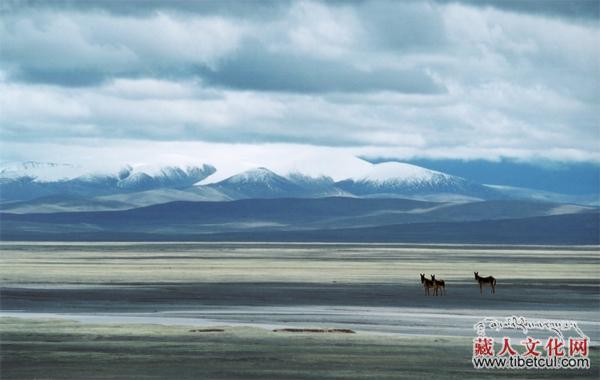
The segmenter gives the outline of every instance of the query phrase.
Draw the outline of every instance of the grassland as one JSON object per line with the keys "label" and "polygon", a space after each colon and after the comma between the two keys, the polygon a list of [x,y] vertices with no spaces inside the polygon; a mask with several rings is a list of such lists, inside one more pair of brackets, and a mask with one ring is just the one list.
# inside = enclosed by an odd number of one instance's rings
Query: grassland
{"label": "grassland", "polygon": [[14,244],[2,243],[0,254],[0,279],[4,284],[65,283],[77,284],[205,282],[328,282],[337,281],[349,283],[394,283],[418,280],[418,272],[436,273],[451,281],[473,283],[473,270],[491,274],[503,280],[599,280],[600,256],[596,247],[579,248],[559,247],[520,248],[504,249],[496,247],[474,246],[469,247],[453,246],[408,247],[367,245],[219,244],[184,244],[180,243],[150,244],[129,243],[113,244]]}

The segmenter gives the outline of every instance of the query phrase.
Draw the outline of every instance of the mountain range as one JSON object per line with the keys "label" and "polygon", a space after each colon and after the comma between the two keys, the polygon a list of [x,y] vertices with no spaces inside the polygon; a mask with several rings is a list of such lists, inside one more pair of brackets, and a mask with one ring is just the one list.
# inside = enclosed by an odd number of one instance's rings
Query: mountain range
{"label": "mountain range", "polygon": [[179,201],[120,211],[100,211],[16,214],[12,213],[0,213],[2,240],[88,240],[239,241],[319,241],[342,242],[465,243],[508,244],[600,244],[598,233],[600,217],[598,208],[527,201],[483,201],[462,203],[450,202],[442,203],[400,199],[366,199],[346,197],[327,197],[323,198],[290,198],[250,199],[220,202],[199,202]]}
{"label": "mountain range", "polygon": [[401,162],[387,162],[367,165],[350,177],[334,179],[328,175],[312,176],[300,172],[278,173],[263,167],[254,168],[220,179],[214,166],[206,164],[194,166],[125,166],[110,173],[93,173],[75,165],[28,162],[0,167],[0,239],[7,240],[205,240],[376,242],[526,244],[600,244],[598,228],[600,217],[597,196],[577,203],[567,195],[496,185],[479,184],[464,178]]}
{"label": "mountain range", "polygon": [[88,173],[71,177],[60,177],[56,178],[48,177],[52,172],[61,169],[74,170],[76,166],[64,164],[31,162],[31,161],[0,168],[0,198],[1,202],[12,201],[25,201],[43,197],[58,197],[62,196],[71,197],[91,197],[136,192],[161,188],[179,189],[188,187],[214,173],[216,169],[209,165],[183,167],[168,166],[139,170],[127,165],[116,172],[110,174]]}
{"label": "mountain range", "polygon": [[84,168],[68,164],[30,162],[0,166],[0,210],[18,213],[41,212],[119,210],[177,201],[220,201],[262,198],[314,198],[334,196],[368,198],[399,198],[436,201],[464,201],[519,199],[595,205],[599,204],[597,197],[556,194],[542,191],[504,186],[479,184],[464,178],[400,162],[387,162],[369,165],[367,170],[359,171],[352,177],[335,180],[329,176],[310,176],[297,171],[279,174],[263,167],[247,170],[215,182],[210,181],[218,169],[208,164],[182,167],[172,166],[125,166],[110,173],[85,172]]}

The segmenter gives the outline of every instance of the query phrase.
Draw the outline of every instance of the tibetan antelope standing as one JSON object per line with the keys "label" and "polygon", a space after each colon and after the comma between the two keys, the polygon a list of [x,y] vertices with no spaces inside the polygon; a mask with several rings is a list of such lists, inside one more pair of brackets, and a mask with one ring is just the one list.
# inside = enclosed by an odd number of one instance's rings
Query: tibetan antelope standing
{"label": "tibetan antelope standing", "polygon": [[421,283],[422,283],[425,290],[425,294],[428,295],[430,295],[430,289],[434,289],[435,287],[434,282],[430,279],[428,279],[426,278],[424,273],[421,273],[420,275],[421,279]]}
{"label": "tibetan antelope standing", "polygon": [[438,295],[438,290],[440,293],[440,295],[445,295],[445,281],[443,280],[438,280],[436,279],[434,274],[431,274],[431,278],[434,284],[434,295]]}
{"label": "tibetan antelope standing", "polygon": [[474,272],[475,278],[478,281],[480,289],[480,294],[483,295],[483,287],[486,286],[490,286],[492,291],[495,295],[496,280],[493,276],[483,277],[479,276],[478,272]]}

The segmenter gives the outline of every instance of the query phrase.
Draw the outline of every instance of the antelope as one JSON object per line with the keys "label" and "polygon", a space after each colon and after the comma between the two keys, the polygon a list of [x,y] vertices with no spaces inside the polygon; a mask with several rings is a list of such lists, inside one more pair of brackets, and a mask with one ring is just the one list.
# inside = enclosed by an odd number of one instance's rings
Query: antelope
{"label": "antelope", "polygon": [[478,272],[474,272],[475,278],[478,281],[480,289],[480,294],[483,295],[483,287],[486,286],[490,286],[493,294],[494,293],[495,295],[496,280],[493,276],[483,277],[479,276]]}
{"label": "antelope", "polygon": [[420,275],[421,279],[421,283],[423,284],[425,290],[425,294],[428,295],[430,295],[430,289],[434,288],[435,287],[434,282],[430,279],[428,279],[426,278],[424,273],[421,273]]}
{"label": "antelope", "polygon": [[445,281],[443,280],[437,280],[435,277],[435,275],[431,274],[431,278],[434,284],[434,294],[437,295],[438,295],[438,290],[440,290],[441,294],[439,295],[445,295]]}

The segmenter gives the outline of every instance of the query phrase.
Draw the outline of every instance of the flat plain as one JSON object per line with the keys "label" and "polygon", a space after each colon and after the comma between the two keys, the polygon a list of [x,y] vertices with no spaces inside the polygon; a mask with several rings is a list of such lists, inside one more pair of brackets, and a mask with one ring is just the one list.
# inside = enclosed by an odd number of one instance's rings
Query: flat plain
{"label": "flat plain", "polygon": [[[177,243],[2,243],[0,253],[2,378],[132,378],[202,378],[423,378],[433,376],[444,378],[511,377],[526,375],[530,378],[598,377],[598,350],[595,344],[591,349],[592,370],[582,371],[531,371],[527,372],[474,370],[471,363],[473,324],[484,317],[524,316],[530,318],[575,320],[594,343],[600,339],[600,257],[597,247],[536,246],[532,247],[346,244]],[[447,295],[442,297],[426,297],[419,281],[419,273],[434,274],[447,282]],[[279,333],[272,330],[279,328],[351,328],[356,334]],[[480,295],[473,271],[498,278],[497,293]]]}

